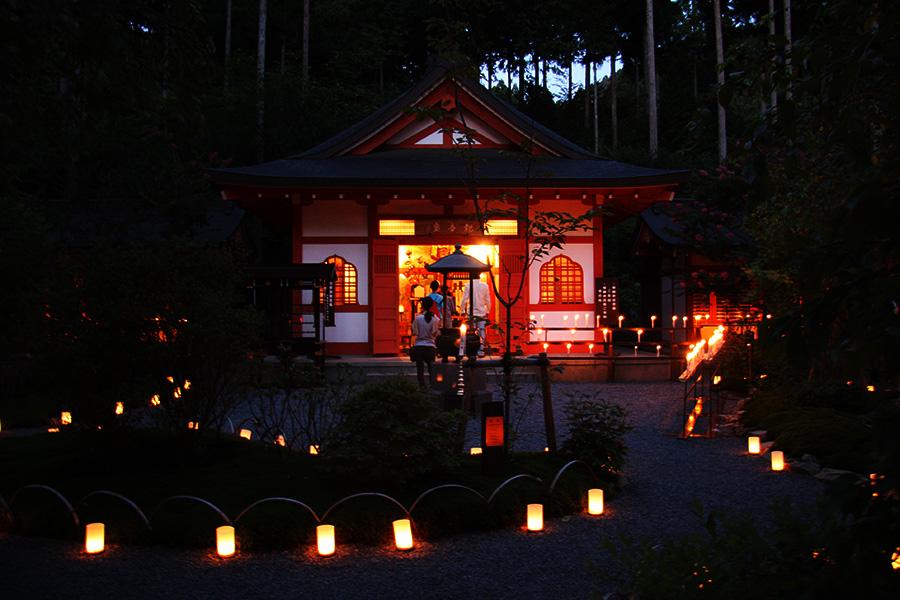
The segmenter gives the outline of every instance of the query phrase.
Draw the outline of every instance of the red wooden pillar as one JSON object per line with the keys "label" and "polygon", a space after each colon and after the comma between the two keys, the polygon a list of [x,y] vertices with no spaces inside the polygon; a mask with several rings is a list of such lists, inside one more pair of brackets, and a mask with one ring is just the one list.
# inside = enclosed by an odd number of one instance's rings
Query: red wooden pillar
{"label": "red wooden pillar", "polygon": [[[593,265],[594,279],[599,278],[604,276],[603,227],[603,216],[594,216],[592,224],[594,228],[593,235]],[[595,281],[584,282],[588,288],[589,294],[587,299],[589,303],[593,303],[596,308],[597,298],[597,290],[594,285]],[[599,343],[603,341],[602,327],[594,330],[594,342]],[[602,208],[603,200],[603,196],[598,194],[598,206]],[[594,325],[596,325],[596,316]]]}
{"label": "red wooden pillar", "polygon": [[371,247],[371,266],[370,270],[371,292],[370,297],[372,353],[378,355],[399,355],[399,272],[398,243],[396,239],[382,239],[374,238]]}
{"label": "red wooden pillar", "polygon": [[[527,256],[527,244],[525,239],[517,237],[502,237],[499,242],[500,262],[500,269],[498,285],[498,295],[506,301],[517,294],[521,285],[521,297],[511,309],[512,346],[511,350],[515,350],[516,345],[524,346],[528,341],[523,328],[527,323],[529,298],[527,274],[525,267]],[[506,308],[498,301],[498,317],[500,326],[506,328]],[[507,342],[504,334],[500,341],[502,346]]]}

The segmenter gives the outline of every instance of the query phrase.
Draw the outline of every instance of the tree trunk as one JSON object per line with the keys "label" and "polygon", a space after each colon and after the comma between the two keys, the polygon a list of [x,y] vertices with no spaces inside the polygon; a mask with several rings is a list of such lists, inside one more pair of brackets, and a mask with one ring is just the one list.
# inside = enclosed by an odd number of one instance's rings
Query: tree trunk
{"label": "tree trunk", "polygon": [[[787,41],[785,63],[787,74],[790,82],[791,80],[792,68],[789,56],[789,54],[792,44],[791,4],[791,0],[784,0],[784,34]],[[785,96],[787,98],[791,98],[792,96],[791,90],[792,84],[789,83]]]}
{"label": "tree trunk", "polygon": [[594,143],[594,153],[599,155],[599,129],[598,106],[598,96],[597,75],[595,70],[593,77],[593,121]]}
{"label": "tree trunk", "polygon": [[611,56],[610,89],[611,115],[611,134],[612,138],[611,142],[613,151],[617,151],[618,141],[618,130],[617,107],[617,79],[616,66],[617,52]]}
{"label": "tree trunk", "polygon": [[649,149],[652,157],[656,158],[658,154],[658,129],[656,71],[655,62],[654,20],[653,9],[653,0],[647,0],[646,4],[647,34],[646,38],[647,72],[648,111],[649,125]]}
{"label": "tree trunk", "polygon": [[[776,33],[776,25],[774,16],[775,10],[775,0],[769,0],[769,32],[770,36],[774,37]],[[770,107],[773,108],[777,106],[778,94],[773,85],[773,88],[770,97]]]}
{"label": "tree trunk", "polygon": [[584,109],[584,126],[586,129],[590,127],[590,99],[591,77],[591,63],[589,60],[585,65],[585,85],[584,90],[585,94]]}
{"label": "tree trunk", "polygon": [[267,0],[260,0],[259,5],[259,19],[258,34],[257,57],[257,101],[256,105],[257,113],[257,162],[264,162],[264,110],[265,106],[264,95],[265,53],[266,31],[267,7]]}
{"label": "tree trunk", "polygon": [[230,84],[230,64],[231,42],[232,18],[232,0],[227,0],[226,7],[226,20],[225,43],[224,72],[223,85],[226,92],[229,88]]}
{"label": "tree trunk", "polygon": [[[713,0],[714,20],[716,43],[717,71],[717,83],[720,88],[725,84],[725,77],[723,65],[724,61],[724,53],[722,33],[721,14],[721,7],[720,0]],[[720,163],[724,163],[727,153],[726,118],[725,108],[721,104],[717,102],[718,128],[718,151]]]}

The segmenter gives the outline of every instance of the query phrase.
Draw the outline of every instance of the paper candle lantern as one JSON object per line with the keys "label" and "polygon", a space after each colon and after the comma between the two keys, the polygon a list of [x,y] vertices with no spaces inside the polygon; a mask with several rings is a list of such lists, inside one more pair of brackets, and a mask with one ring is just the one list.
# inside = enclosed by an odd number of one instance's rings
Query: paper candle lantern
{"label": "paper candle lantern", "polygon": [[230,526],[221,526],[216,529],[217,549],[218,556],[226,557],[234,555],[235,551],[235,536],[234,527]]}
{"label": "paper candle lantern", "polygon": [[470,454],[473,455],[478,455],[482,454],[482,448],[478,447],[472,447],[470,450]]}
{"label": "paper candle lantern", "polygon": [[251,439],[251,431],[246,429],[241,429],[240,432],[240,437],[248,440]]}
{"label": "paper candle lantern", "polygon": [[335,547],[334,526],[325,524],[317,526],[317,548],[319,556],[329,556],[335,553]]}
{"label": "paper candle lantern", "polygon": [[105,534],[105,527],[103,523],[92,523],[86,525],[85,534],[85,549],[87,553],[93,554],[102,552],[104,550]]}
{"label": "paper candle lantern", "polygon": [[66,411],[65,411],[61,413],[60,423],[63,425],[68,425],[72,423],[72,417],[70,412]]}
{"label": "paper candle lantern", "polygon": [[588,492],[588,510],[589,514],[596,515],[602,514],[604,509],[603,489],[590,489]]}
{"label": "paper candle lantern", "polygon": [[540,504],[529,504],[527,507],[527,529],[530,531],[539,531],[543,529],[543,506]]}
{"label": "paper candle lantern", "polygon": [[401,519],[393,522],[393,528],[396,547],[400,550],[409,550],[413,548],[413,541],[411,529],[411,522],[407,519]]}
{"label": "paper candle lantern", "polygon": [[773,451],[771,454],[771,467],[773,471],[782,471],[784,468],[784,459],[782,451]]}
{"label": "paper candle lantern", "polygon": [[760,454],[760,438],[757,436],[752,436],[748,438],[748,450],[749,454]]}

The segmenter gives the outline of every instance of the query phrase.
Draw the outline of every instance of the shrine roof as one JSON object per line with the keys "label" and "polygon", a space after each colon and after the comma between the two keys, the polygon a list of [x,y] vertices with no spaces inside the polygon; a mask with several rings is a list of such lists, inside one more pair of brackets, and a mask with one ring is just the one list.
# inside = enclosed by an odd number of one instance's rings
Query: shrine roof
{"label": "shrine roof", "polygon": [[[472,177],[466,172],[465,161],[451,148],[422,143],[426,134],[449,137],[441,123],[430,123],[428,118],[419,119],[408,109],[415,107],[444,111],[447,120],[475,131],[490,132],[492,139],[479,139],[472,152],[477,164],[478,185],[484,187],[608,188],[676,186],[687,181],[690,172],[647,168],[609,160],[589,152],[536,122],[496,96],[479,83],[454,75],[444,67],[435,66],[420,81],[387,105],[323,143],[300,154],[251,166],[208,170],[212,180],[222,186],[363,188],[367,187],[414,188],[465,187]],[[526,139],[535,153],[527,156],[518,149]]]}
{"label": "shrine roof", "polygon": [[[355,187],[373,186],[402,188],[465,187],[470,178],[462,159],[445,149],[423,149],[404,148],[378,151],[363,155],[347,155],[335,158],[305,158],[301,156],[282,159],[253,166],[214,170],[213,179],[216,183],[266,186]],[[639,187],[676,185],[685,182],[690,172],[646,168],[600,158],[573,159],[549,156],[534,156],[531,177],[527,176],[526,167],[507,152],[495,149],[476,149],[471,152],[478,163],[477,179],[480,185],[490,187],[517,187],[526,183],[531,187]]]}

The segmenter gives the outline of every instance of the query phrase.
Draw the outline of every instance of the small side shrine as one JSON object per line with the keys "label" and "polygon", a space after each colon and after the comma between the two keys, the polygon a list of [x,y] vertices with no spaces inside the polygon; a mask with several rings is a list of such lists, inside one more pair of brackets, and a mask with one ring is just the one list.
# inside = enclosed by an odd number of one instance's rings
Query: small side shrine
{"label": "small side shrine", "polygon": [[310,357],[320,370],[324,367],[326,344],[323,328],[334,324],[334,285],[337,279],[335,265],[319,263],[315,264],[301,264],[279,267],[247,267],[249,277],[247,291],[249,303],[262,311],[264,318],[262,346],[267,353],[274,354],[279,346],[289,347],[295,354]]}
{"label": "small side shrine", "polygon": [[[659,202],[669,202],[690,172],[639,167],[602,158],[557,135],[493,95],[478,82],[466,79],[445,66],[434,66],[410,89],[359,123],[301,154],[253,166],[209,170],[211,179],[225,197],[291,235],[294,264],[326,263],[334,266],[334,327],[326,329],[330,354],[395,356],[404,353],[416,301],[427,293],[435,276],[425,268],[450,254],[458,243],[463,252],[492,267],[490,275],[502,290],[525,285],[526,294],[514,307],[513,321],[524,324],[532,314],[540,315],[547,330],[543,341],[557,347],[574,341],[572,352],[588,352],[590,345],[603,339],[600,326],[615,323],[603,270],[603,230]],[[532,243],[518,220],[490,220],[483,231],[473,215],[486,204],[527,207],[529,211],[559,212],[577,216],[601,206],[604,214],[593,219],[593,229],[572,232],[564,243],[525,268]],[[459,307],[465,281],[449,277],[448,285]],[[572,339],[565,322],[572,315],[585,316]],[[500,322],[499,302],[494,301],[490,321]],[[488,340],[502,352],[503,340]]]}

